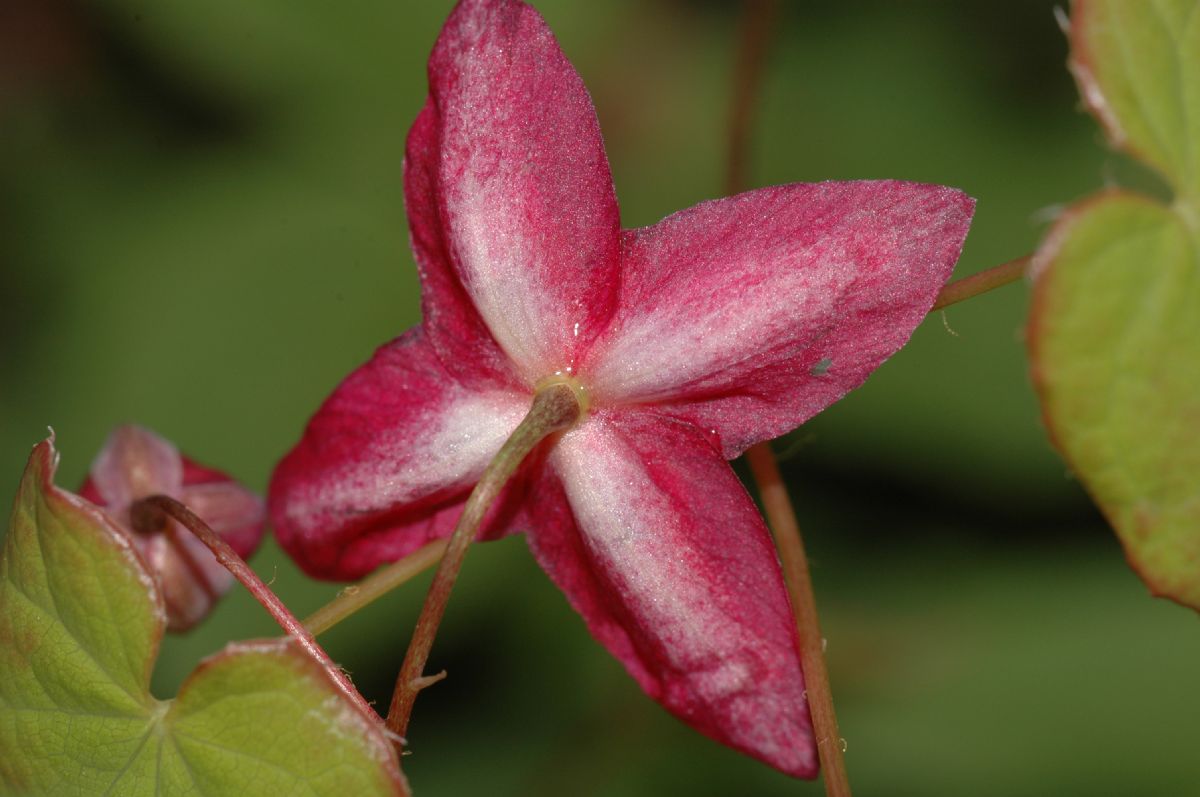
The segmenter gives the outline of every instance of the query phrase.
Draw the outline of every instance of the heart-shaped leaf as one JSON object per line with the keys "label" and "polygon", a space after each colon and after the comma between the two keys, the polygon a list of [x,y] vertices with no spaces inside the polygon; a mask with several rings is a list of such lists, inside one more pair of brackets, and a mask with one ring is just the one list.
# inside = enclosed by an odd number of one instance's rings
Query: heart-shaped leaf
{"label": "heart-shaped leaf", "polygon": [[1200,3],[1195,0],[1087,0],[1073,4],[1070,32],[1072,67],[1087,105],[1102,123],[1112,143],[1158,170],[1176,193],[1169,205],[1125,191],[1107,191],[1071,207],[1057,222],[1034,258],[1034,300],[1028,336],[1034,378],[1052,436],[1116,530],[1132,564],[1154,593],[1200,609],[1200,214]]}
{"label": "heart-shaped leaf", "polygon": [[7,795],[393,795],[406,793],[395,755],[378,720],[347,699],[323,666],[286,639],[232,645],[199,665],[174,700],[160,701],[149,694],[149,679],[166,621],[160,590],[124,533],[93,505],[52,485],[57,456],[49,439],[35,447],[20,486],[0,564],[0,792]]}
{"label": "heart-shaped leaf", "polygon": [[1113,147],[1126,151],[1153,167],[1179,191],[1194,200],[1200,184],[1200,165],[1196,160],[1200,146],[1200,13],[1196,0],[1075,0],[1070,19],[1070,67],[1077,80],[1085,104],[1100,121]]}

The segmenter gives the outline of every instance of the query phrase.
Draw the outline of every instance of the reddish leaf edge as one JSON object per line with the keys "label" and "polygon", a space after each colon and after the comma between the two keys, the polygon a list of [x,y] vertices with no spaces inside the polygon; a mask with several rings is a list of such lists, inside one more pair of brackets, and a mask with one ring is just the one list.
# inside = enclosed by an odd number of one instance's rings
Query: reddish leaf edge
{"label": "reddish leaf edge", "polygon": [[161,588],[143,557],[125,531],[111,519],[106,512],[89,501],[56,485],[55,477],[61,456],[55,445],[56,435],[51,428],[48,437],[34,446],[24,472],[16,501],[20,502],[27,484],[35,485],[50,508],[65,515],[75,515],[81,522],[76,525],[79,532],[94,535],[105,544],[116,548],[145,590],[154,615],[155,627],[151,656],[144,676],[145,684],[149,684],[154,663],[157,659],[166,625],[166,610]]}
{"label": "reddish leaf edge", "polygon": [[[167,620],[162,591],[148,566],[124,529],[119,526],[100,508],[83,498],[56,485],[55,478],[61,456],[56,446],[56,434],[51,427],[48,437],[34,446],[24,472],[16,501],[22,500],[24,490],[31,484],[37,488],[50,508],[66,515],[73,515],[84,522],[75,524],[77,532],[96,535],[105,545],[113,546],[126,561],[131,572],[144,587],[154,616],[155,627],[143,678],[148,698],[154,699],[149,690],[152,674],[159,657]],[[187,677],[175,697],[160,701],[169,704],[164,720],[168,721],[180,712],[181,699],[204,674],[229,659],[249,655],[285,655],[311,669],[311,674],[323,680],[331,693],[352,711],[375,759],[383,766],[396,795],[410,795],[410,790],[381,717],[346,698],[327,666],[310,655],[291,635],[280,638],[229,643],[221,650],[203,659]],[[342,712],[337,719],[341,721],[352,715]]]}
{"label": "reddish leaf edge", "polygon": [[[1072,204],[1058,217],[1034,255],[1029,272],[1032,291],[1026,337],[1029,357],[1031,380],[1039,399],[1044,427],[1052,445],[1073,471],[1081,472],[1062,446],[1054,424],[1047,413],[1045,376],[1040,359],[1038,330],[1047,311],[1042,278],[1056,260],[1063,241],[1068,237],[1078,218],[1100,203],[1114,200],[1141,202],[1180,216],[1178,203],[1167,204],[1135,191],[1108,187]],[[1176,186],[1169,176],[1162,173],[1156,161],[1130,140],[1106,97],[1094,67],[1095,57],[1089,45],[1088,34],[1095,22],[1096,4],[1095,0],[1073,0],[1066,30],[1069,49],[1067,66],[1075,81],[1085,108],[1101,127],[1110,148],[1128,155],[1161,176],[1176,191]],[[1148,572],[1135,558],[1119,532],[1117,537],[1129,566],[1146,586],[1153,597],[1164,598],[1197,612],[1200,608],[1158,588]],[[1081,483],[1110,526],[1116,532],[1115,513],[1090,488],[1087,482],[1081,479]],[[1183,216],[1182,221],[1188,228],[1195,223]]]}
{"label": "reddish leaf edge", "polygon": [[[1070,236],[1079,218],[1101,204],[1113,201],[1129,201],[1144,204],[1168,214],[1178,214],[1175,208],[1138,192],[1120,188],[1107,188],[1092,194],[1068,206],[1056,219],[1034,254],[1028,272],[1031,283],[1030,303],[1025,335],[1031,381],[1038,399],[1043,427],[1051,444],[1073,473],[1079,474],[1084,472],[1063,445],[1056,425],[1047,408],[1048,385],[1041,355],[1041,325],[1049,312],[1045,277],[1052,270],[1063,244]],[[1101,513],[1120,545],[1127,564],[1145,586],[1152,597],[1165,599],[1200,613],[1200,608],[1156,586],[1154,578],[1138,560],[1118,529],[1116,511],[1094,492],[1086,479],[1078,478],[1078,482]]]}
{"label": "reddish leaf edge", "polygon": [[1110,147],[1134,157],[1144,164],[1150,163],[1146,156],[1131,144],[1115,113],[1105,97],[1093,67],[1094,57],[1087,43],[1086,32],[1094,22],[1092,15],[1094,4],[1085,0],[1073,0],[1066,30],[1069,49],[1067,68],[1074,78],[1082,100],[1087,110],[1100,124]]}
{"label": "reddish leaf edge", "polygon": [[294,637],[286,636],[278,638],[231,642],[221,650],[203,659],[187,677],[169,707],[163,721],[168,725],[189,709],[186,703],[189,690],[215,670],[244,657],[280,657],[294,662],[306,670],[303,674],[321,681],[331,696],[336,696],[343,708],[333,719],[342,728],[352,721],[354,729],[367,744],[369,754],[384,770],[393,788],[393,794],[399,797],[406,797],[411,794],[407,781],[401,770],[395,748],[383,726],[382,719],[373,712],[365,712],[353,701],[346,698],[335,678],[325,665],[306,651]]}

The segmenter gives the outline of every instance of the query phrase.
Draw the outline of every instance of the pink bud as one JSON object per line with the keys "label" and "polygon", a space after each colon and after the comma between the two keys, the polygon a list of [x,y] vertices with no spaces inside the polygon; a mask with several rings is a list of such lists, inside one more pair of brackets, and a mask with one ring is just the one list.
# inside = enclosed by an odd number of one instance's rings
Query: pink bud
{"label": "pink bud", "polygon": [[202,543],[180,524],[170,520],[163,529],[151,532],[135,529],[129,512],[136,501],[159,493],[181,501],[203,519],[244,558],[255,550],[263,533],[265,514],[263,500],[223,473],[198,465],[182,456],[173,444],[143,427],[128,425],[115,428],[93,463],[88,477],[78,494],[104,509],[130,535],[142,557],[159,580],[165,600],[169,631],[181,632],[189,629],[209,614],[218,599],[231,586],[233,578]]}

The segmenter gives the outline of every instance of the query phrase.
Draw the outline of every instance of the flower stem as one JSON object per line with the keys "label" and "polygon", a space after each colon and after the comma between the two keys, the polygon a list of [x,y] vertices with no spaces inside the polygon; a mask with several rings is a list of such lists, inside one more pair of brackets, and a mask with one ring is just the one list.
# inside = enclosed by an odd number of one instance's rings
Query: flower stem
{"label": "flower stem", "polygon": [[401,739],[405,735],[415,699],[420,690],[432,682],[422,674],[443,612],[468,548],[475,538],[486,512],[522,462],[544,438],[555,432],[569,427],[581,416],[583,409],[575,389],[565,383],[552,383],[536,392],[531,409],[489,464],[469,497],[456,527],[449,540],[423,606],[396,683],[387,719],[387,728]]}
{"label": "flower stem", "polygon": [[[831,797],[849,797],[851,792],[845,767],[843,741],[839,731],[824,653],[824,637],[821,631],[807,558],[795,513],[769,443],[759,443],[746,452],[747,460],[759,489],[765,512],[780,554],[787,586],[798,628],[801,660],[827,795]],[[1024,256],[956,281],[942,289],[930,313],[1021,279],[1032,256]]]}
{"label": "flower stem", "polygon": [[304,620],[303,624],[312,635],[318,636],[379,598],[436,564],[446,549],[449,540],[439,539],[431,542],[391,564],[376,571],[356,584],[345,587],[336,597]]}
{"label": "flower stem", "polygon": [[844,762],[843,740],[839,731],[824,654],[825,643],[820,627],[807,559],[795,513],[769,443],[752,446],[747,452],[746,457],[759,488],[766,515],[780,554],[785,579],[799,633],[799,649],[807,696],[815,732],[826,792],[829,797],[849,797],[851,793]]}
{"label": "flower stem", "polygon": [[735,70],[734,88],[728,124],[727,149],[727,163],[725,179],[726,194],[732,195],[746,190],[747,184],[749,146],[755,105],[761,88],[763,74],[775,20],[778,14],[778,0],[745,0]]}
{"label": "flower stem", "polygon": [[936,311],[1019,280],[1025,274],[1033,255],[1026,255],[966,277],[954,281],[945,286],[938,295],[930,312]]}
{"label": "flower stem", "polygon": [[131,509],[131,518],[135,529],[151,532],[162,530],[168,517],[183,525],[211,550],[214,556],[251,594],[283,629],[306,652],[321,664],[333,680],[336,686],[354,705],[374,722],[378,722],[378,716],[352,684],[344,672],[336,666],[313,636],[227,542],[184,504],[166,495],[154,495],[136,502]]}
{"label": "flower stem", "polygon": [[[824,658],[823,641],[805,551],[794,511],[769,444],[762,443],[749,448],[746,456],[761,495],[766,515],[782,560],[785,581],[798,627],[798,647],[827,795],[831,797],[847,797],[851,794],[844,763],[842,745]],[[729,122],[726,192],[733,195],[745,189],[752,110],[761,86],[767,51],[778,10],[778,0],[745,0],[733,99]]]}
{"label": "flower stem", "polygon": [[[844,759],[843,741],[838,728],[824,654],[824,637],[821,633],[808,562],[796,516],[769,443],[760,443],[747,450],[746,457],[759,490],[767,519],[781,557],[785,580],[798,627],[798,644],[826,791],[828,797],[851,797]],[[728,131],[728,153],[725,185],[727,194],[736,194],[746,189],[748,155],[754,105],[761,87],[766,55],[778,10],[778,0],[745,0]],[[1020,279],[1031,261],[1028,255],[951,283],[939,293],[932,312]]]}

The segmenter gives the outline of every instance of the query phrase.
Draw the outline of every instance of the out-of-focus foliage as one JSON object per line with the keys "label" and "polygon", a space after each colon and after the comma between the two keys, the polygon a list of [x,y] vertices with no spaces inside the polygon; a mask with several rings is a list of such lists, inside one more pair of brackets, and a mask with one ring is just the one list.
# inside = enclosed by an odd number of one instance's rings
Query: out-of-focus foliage
{"label": "out-of-focus foliage", "polygon": [[[400,175],[404,135],[425,98],[424,62],[451,2],[332,3],[24,0],[39,36],[0,24],[0,54],[25,60],[0,79],[0,496],[10,496],[29,448],[52,422],[68,446],[64,478],[74,484],[111,425],[131,419],[154,427],[258,490],[323,397],[379,343],[419,320],[416,275],[407,246]],[[1200,703],[1193,676],[1200,640],[1189,612],[1149,600],[1081,490],[1045,442],[1020,340],[1026,291],[1014,286],[935,316],[867,385],[780,443],[811,552],[852,780],[865,795],[1193,794],[1200,772],[1193,757]],[[980,200],[961,275],[1029,252],[1058,203],[1114,180],[1145,186],[1145,173],[1103,150],[1065,71],[1066,46],[1047,0],[989,4],[868,1],[854,4],[783,3],[754,141],[753,183],[888,177],[957,185]],[[489,793],[533,795],[820,794],[694,734],[657,708],[599,648],[516,539],[479,546],[469,557],[430,663],[451,676],[421,696],[404,765],[419,793],[476,794],[483,772]],[[642,224],[720,192],[737,4],[712,0],[535,0],[594,94],[627,226]],[[385,702],[425,588],[415,582],[322,638],[372,699]],[[200,629],[165,643],[153,690],[169,697],[199,660],[228,640],[276,633],[247,596],[236,591]],[[300,615],[332,597],[337,586],[309,583],[269,544],[251,562]]]}
{"label": "out-of-focus foliage", "polygon": [[57,455],[50,440],[35,447],[21,485],[0,561],[0,794],[50,797],[85,794],[158,795],[230,794],[395,795],[404,793],[395,753],[381,726],[351,704],[322,664],[285,639],[233,644],[208,659],[185,682],[177,699],[159,702],[148,693],[151,669],[167,620],[162,592],[129,538],[100,509],[52,484]]}
{"label": "out-of-focus foliage", "polygon": [[1200,352],[1200,62],[1200,2],[1193,0],[1135,3],[1089,0],[1074,4],[1071,20],[1072,66],[1085,99],[1115,145],[1152,165],[1171,187],[1174,197],[1169,205],[1129,191],[1109,190],[1071,208],[1058,222],[1037,254],[1035,303],[1030,322],[1030,353],[1046,416],[1056,442],[1080,474],[1120,536],[1131,563],[1155,593],[1200,609]]}

